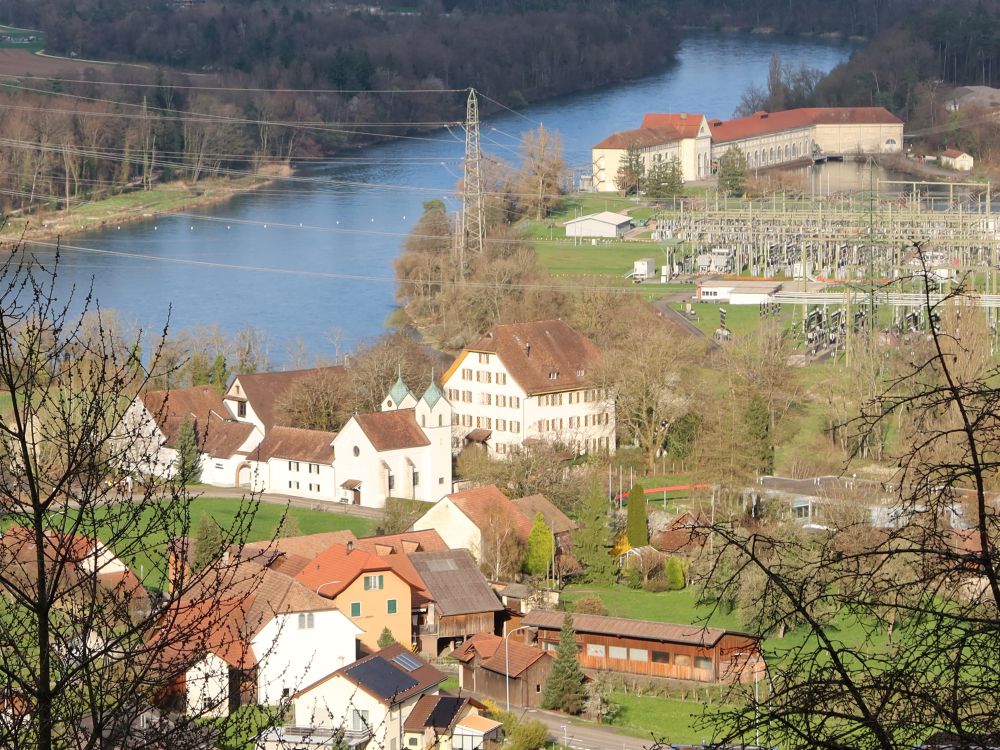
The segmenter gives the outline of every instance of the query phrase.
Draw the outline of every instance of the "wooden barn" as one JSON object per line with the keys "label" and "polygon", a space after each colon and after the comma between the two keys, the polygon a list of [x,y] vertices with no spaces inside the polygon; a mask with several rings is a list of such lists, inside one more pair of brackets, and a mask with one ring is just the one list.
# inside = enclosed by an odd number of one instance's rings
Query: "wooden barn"
{"label": "wooden barn", "polygon": [[[583,614],[574,614],[573,621],[578,647],[578,657],[582,668],[704,682],[753,682],[756,670],[761,678],[765,669],[757,637],[749,634],[721,629]],[[566,613],[534,609],[525,616],[521,624],[536,628],[536,641],[543,650],[555,652]]]}
{"label": "wooden barn", "polygon": [[474,635],[450,654],[461,663],[459,674],[460,688],[486,696],[501,705],[505,705],[508,686],[511,706],[537,708],[541,706],[544,689],[553,665],[554,655],[511,639],[505,644],[502,638],[489,634]]}

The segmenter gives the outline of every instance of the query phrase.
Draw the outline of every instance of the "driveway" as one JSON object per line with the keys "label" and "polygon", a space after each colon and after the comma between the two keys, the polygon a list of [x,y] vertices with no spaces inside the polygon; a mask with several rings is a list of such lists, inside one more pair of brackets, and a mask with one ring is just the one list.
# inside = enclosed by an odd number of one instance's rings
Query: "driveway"
{"label": "driveway", "polygon": [[565,743],[574,750],[645,750],[655,744],[653,738],[641,739],[616,731],[610,727],[595,725],[573,723],[574,719],[564,715],[539,709],[528,709],[523,712],[523,717],[540,721],[548,727],[551,739],[559,743]]}

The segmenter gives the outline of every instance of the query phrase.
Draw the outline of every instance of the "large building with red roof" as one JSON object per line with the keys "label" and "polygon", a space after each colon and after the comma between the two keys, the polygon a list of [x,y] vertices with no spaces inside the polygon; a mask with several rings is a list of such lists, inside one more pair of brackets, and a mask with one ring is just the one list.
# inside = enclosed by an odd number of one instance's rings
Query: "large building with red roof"
{"label": "large building with red roof", "polygon": [[641,128],[613,134],[593,147],[593,187],[598,192],[616,191],[615,176],[628,147],[638,147],[648,171],[658,162],[676,157],[680,160],[685,182],[709,178],[720,158],[733,147],[739,147],[746,156],[750,169],[768,168],[823,157],[847,157],[872,154],[897,153],[902,150],[904,122],[883,107],[844,107],[840,108],[803,108],[773,112],[757,112],[752,115],[725,121],[718,119],[707,120],[701,115],[651,113],[644,116]]}

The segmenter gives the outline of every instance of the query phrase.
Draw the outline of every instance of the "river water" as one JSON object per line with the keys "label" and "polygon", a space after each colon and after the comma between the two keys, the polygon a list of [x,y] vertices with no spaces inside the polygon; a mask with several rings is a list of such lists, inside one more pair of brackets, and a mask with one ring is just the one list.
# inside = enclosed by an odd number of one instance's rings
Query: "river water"
{"label": "river water", "polygon": [[[418,218],[424,200],[446,196],[452,210],[458,207],[450,193],[460,174],[465,137],[459,128],[416,138],[401,139],[338,159],[301,167],[294,178],[204,209],[98,231],[65,239],[58,283],[62,292],[91,282],[103,308],[116,310],[123,319],[156,331],[170,312],[171,330],[214,323],[227,333],[251,324],[264,330],[271,340],[271,363],[281,363],[293,342],[300,342],[313,355],[332,355],[336,339],[343,350],[380,333],[394,308],[393,263],[405,235]],[[520,135],[541,123],[563,135],[567,160],[579,171],[590,162],[590,146],[615,130],[637,127],[645,111],[685,111],[729,118],[748,84],[765,82],[771,54],[778,51],[784,63],[828,70],[850,55],[850,47],[813,40],[789,40],[763,36],[697,34],[686,37],[675,64],[659,75],[486,118],[481,129],[484,150],[515,160]],[[52,251],[38,246],[32,250],[44,257]]]}

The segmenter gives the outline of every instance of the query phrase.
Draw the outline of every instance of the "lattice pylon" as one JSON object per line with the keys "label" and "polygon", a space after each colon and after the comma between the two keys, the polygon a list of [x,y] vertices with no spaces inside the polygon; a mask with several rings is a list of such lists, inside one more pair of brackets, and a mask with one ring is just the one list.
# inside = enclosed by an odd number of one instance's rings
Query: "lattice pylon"
{"label": "lattice pylon", "polygon": [[482,154],[480,142],[478,103],[474,88],[470,89],[467,104],[467,112],[465,126],[466,136],[465,155],[463,169],[462,252],[461,261],[463,268],[468,260],[484,251],[486,231],[482,168]]}

